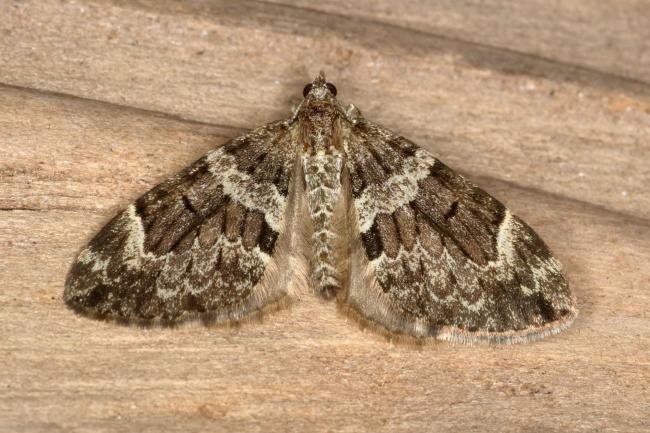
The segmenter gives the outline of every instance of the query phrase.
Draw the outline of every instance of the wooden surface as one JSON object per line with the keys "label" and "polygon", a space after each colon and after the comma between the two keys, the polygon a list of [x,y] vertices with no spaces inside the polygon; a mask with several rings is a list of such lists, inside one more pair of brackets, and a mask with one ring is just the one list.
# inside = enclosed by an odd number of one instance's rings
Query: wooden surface
{"label": "wooden surface", "polygon": [[[650,27],[650,3],[631,0],[576,0],[569,2],[441,1],[359,1],[228,2],[0,0],[0,350],[0,432],[191,431],[558,432],[647,432],[650,385]],[[301,89],[322,68],[337,85],[341,101],[357,103],[366,116],[413,139],[495,195],[538,230],[563,263],[582,312],[572,329],[535,344],[490,348],[437,344],[419,348],[391,344],[337,315],[335,306],[308,295],[294,307],[238,329],[208,328],[196,325],[173,330],[120,327],[75,316],[61,302],[63,280],[74,255],[111,216],[149,188],[245,128],[287,116]]]}

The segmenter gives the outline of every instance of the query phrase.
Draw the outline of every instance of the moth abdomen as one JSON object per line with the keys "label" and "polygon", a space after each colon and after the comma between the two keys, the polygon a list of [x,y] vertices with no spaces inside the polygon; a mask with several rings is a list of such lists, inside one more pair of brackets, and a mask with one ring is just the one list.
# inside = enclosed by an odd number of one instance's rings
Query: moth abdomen
{"label": "moth abdomen", "polygon": [[313,230],[311,237],[311,278],[315,291],[326,298],[331,298],[340,290],[342,281],[337,251],[337,245],[341,240],[335,228],[335,212],[342,197],[341,192],[341,170],[343,163],[342,156],[337,154],[323,154],[303,156],[303,169],[305,180],[308,208]]}

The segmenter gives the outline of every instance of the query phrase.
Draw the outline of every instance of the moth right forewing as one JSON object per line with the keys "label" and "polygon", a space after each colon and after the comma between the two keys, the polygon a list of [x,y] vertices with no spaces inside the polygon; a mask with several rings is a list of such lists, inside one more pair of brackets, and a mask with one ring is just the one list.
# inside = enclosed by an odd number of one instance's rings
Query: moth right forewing
{"label": "moth right forewing", "polygon": [[209,153],[191,166],[149,191],[105,226],[81,253],[69,273],[63,298],[73,309],[90,316],[144,324],[160,322],[172,324],[194,318],[215,322],[235,321],[287,302],[291,267],[288,258],[292,226],[286,226],[290,216],[290,188],[297,152],[288,123],[277,122],[259,128]]}

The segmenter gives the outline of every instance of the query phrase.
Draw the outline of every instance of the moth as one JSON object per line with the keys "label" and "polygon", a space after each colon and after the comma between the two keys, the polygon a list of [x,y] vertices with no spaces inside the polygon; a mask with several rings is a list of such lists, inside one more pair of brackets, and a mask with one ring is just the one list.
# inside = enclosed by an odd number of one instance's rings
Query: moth
{"label": "moth", "polygon": [[334,299],[344,312],[385,334],[422,340],[435,339],[467,343],[516,343],[542,338],[566,328],[577,315],[576,305],[558,262],[535,231],[498,201],[409,140],[365,119],[354,105],[344,108],[336,98],[337,90],[322,73],[304,88],[302,101],[290,118],[264,125],[215,149],[182,171],[149,191],[110,221],[81,252],[69,272],[63,298],[72,309],[88,316],[131,323],[172,325],[194,318],[210,324],[236,322],[287,305],[300,296],[300,274],[305,274],[309,286],[323,299]]}

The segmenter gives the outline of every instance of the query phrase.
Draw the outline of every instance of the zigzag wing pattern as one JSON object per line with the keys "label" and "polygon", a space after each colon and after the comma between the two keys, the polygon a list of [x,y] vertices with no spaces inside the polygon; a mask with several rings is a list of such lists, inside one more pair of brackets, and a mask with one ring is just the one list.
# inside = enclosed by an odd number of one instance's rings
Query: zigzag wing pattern
{"label": "zigzag wing pattern", "polygon": [[353,313],[391,333],[405,334],[418,338],[430,337],[463,342],[511,342],[526,341],[557,332],[569,325],[578,312],[558,263],[540,237],[526,224],[490,195],[453,171],[426,151],[407,140],[371,123],[364,121],[356,124],[348,134],[346,153],[354,213],[352,220],[356,233],[350,275],[355,275],[342,301]]}
{"label": "zigzag wing pattern", "polygon": [[96,317],[139,323],[161,322],[170,324],[197,317],[207,321],[231,321],[287,301],[291,269],[287,252],[291,239],[291,202],[292,179],[297,153],[287,122],[277,122],[259,128],[209,153],[181,172],[149,191],[108,223],[79,255],[68,276],[64,296],[66,303],[79,312]]}

